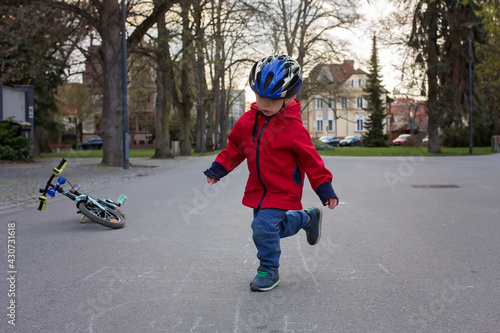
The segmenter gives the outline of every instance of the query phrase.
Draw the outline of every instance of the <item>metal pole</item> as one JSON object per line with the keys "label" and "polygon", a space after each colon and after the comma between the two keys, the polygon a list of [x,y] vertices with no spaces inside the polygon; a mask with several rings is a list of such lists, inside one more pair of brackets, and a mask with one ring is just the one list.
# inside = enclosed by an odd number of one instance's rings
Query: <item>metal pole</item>
{"label": "metal pole", "polygon": [[471,36],[471,27],[469,27],[468,30],[469,53],[469,154],[473,156],[473,136],[472,115],[472,100],[473,96],[472,91],[472,57]]}
{"label": "metal pole", "polygon": [[122,0],[122,10],[121,14],[122,22],[122,73],[122,93],[123,97],[122,101],[123,111],[123,169],[129,169],[129,152],[128,119],[127,86],[127,45],[125,24],[126,20],[126,9],[125,0]]}
{"label": "metal pole", "polygon": [[203,129],[203,72],[203,62],[200,61],[200,94],[199,98],[200,108],[200,154],[203,154],[204,150]]}

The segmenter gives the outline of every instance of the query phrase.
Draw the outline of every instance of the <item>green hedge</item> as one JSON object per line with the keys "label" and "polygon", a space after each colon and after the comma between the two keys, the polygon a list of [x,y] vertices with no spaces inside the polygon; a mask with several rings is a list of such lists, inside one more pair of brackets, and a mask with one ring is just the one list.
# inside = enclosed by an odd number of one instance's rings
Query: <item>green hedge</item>
{"label": "green hedge", "polygon": [[325,151],[331,150],[335,149],[331,146],[318,140],[313,140],[313,144],[314,144],[316,150],[319,151]]}
{"label": "green hedge", "polygon": [[20,127],[9,119],[0,123],[0,160],[7,160],[16,161],[23,160],[32,158],[31,157],[30,153],[29,140],[25,137],[17,135]]}

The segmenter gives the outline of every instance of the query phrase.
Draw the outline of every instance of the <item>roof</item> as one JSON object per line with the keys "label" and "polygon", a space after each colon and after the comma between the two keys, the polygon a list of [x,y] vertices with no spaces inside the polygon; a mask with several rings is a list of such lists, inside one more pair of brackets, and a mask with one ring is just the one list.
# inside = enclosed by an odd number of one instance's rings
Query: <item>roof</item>
{"label": "roof", "polygon": [[394,98],[391,104],[391,113],[396,115],[399,114],[407,114],[411,111],[414,112],[416,111],[418,117],[426,117],[427,107],[425,101],[420,101],[409,98]]}
{"label": "roof", "polygon": [[310,74],[310,79],[320,81],[324,78],[328,81],[332,82],[333,80],[337,85],[341,85],[344,83],[352,76],[356,74],[364,75],[368,75],[365,71],[358,69],[354,69],[354,60],[346,60],[341,64],[319,64],[314,67]]}

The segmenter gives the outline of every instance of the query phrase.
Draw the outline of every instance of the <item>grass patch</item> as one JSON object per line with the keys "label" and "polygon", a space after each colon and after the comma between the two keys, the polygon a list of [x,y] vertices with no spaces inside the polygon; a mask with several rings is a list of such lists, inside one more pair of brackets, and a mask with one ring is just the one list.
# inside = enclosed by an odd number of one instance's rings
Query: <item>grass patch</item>
{"label": "grass patch", "polygon": [[[60,150],[59,152],[45,153],[35,157],[35,159],[54,158],[102,158],[103,154],[102,149],[98,149],[94,150]],[[151,158],[154,154],[154,149],[129,149],[129,158]]]}
{"label": "grass patch", "polygon": [[[97,150],[60,150],[59,152],[45,153],[39,156],[35,156],[35,160],[39,159],[50,158],[102,158],[103,154],[102,149]],[[129,149],[129,158],[152,158],[154,154],[155,150],[153,149]],[[192,156],[205,156],[219,154],[220,150],[212,152],[206,152],[202,154],[194,152],[194,149],[192,152]]]}
{"label": "grass patch", "polygon": [[[414,155],[427,156],[464,156],[469,155],[469,147],[455,147],[451,148],[445,147],[441,147],[442,154],[428,153],[426,147],[417,146],[413,147],[397,146],[392,146],[383,148],[375,147],[337,147],[332,151],[319,151],[319,154],[325,156],[359,156],[357,157],[366,156],[410,156]],[[494,153],[491,149],[491,147],[477,147],[473,148],[473,155],[485,155]]]}
{"label": "grass patch", "polygon": [[192,156],[206,156],[215,155],[221,152],[223,150],[218,150],[210,152],[204,152],[203,154],[197,153],[199,152],[194,152],[194,149],[192,152]]}
{"label": "grass patch", "polygon": [[[410,156],[414,155],[427,156],[465,156],[469,155],[469,147],[463,147],[452,148],[444,147],[441,148],[442,154],[435,154],[427,153],[427,148],[419,146],[411,147],[392,146],[383,148],[373,147],[336,147],[332,150],[320,150],[319,154],[325,156],[352,156],[356,157],[371,156]],[[60,151],[36,156],[35,159],[54,158],[102,158],[102,150],[62,150]],[[129,152],[129,158],[151,158],[154,154],[154,149],[131,149]],[[484,155],[496,153],[489,147],[474,147],[473,150],[474,155]],[[212,152],[207,152],[200,154],[193,151],[191,156],[207,156],[219,154],[220,150]]]}

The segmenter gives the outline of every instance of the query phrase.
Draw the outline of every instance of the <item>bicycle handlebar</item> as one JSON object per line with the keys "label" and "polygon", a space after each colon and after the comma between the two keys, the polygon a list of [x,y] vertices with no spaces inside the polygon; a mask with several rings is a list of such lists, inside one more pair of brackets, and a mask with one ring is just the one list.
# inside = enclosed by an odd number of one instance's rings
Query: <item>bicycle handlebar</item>
{"label": "bicycle handlebar", "polygon": [[39,197],[39,201],[40,201],[38,209],[40,211],[44,211],[46,203],[46,197],[43,195]]}
{"label": "bicycle handlebar", "polygon": [[46,201],[46,193],[50,186],[54,186],[51,183],[54,177],[61,174],[66,166],[67,166],[67,161],[63,158],[57,167],[53,169],[53,173],[50,177],[44,189],[39,189],[42,194],[39,198],[40,202],[38,209],[39,211],[43,211],[45,209]]}
{"label": "bicycle handlebar", "polygon": [[63,172],[64,169],[67,165],[67,161],[63,158],[57,167],[53,169],[53,173],[54,175],[58,175]]}

